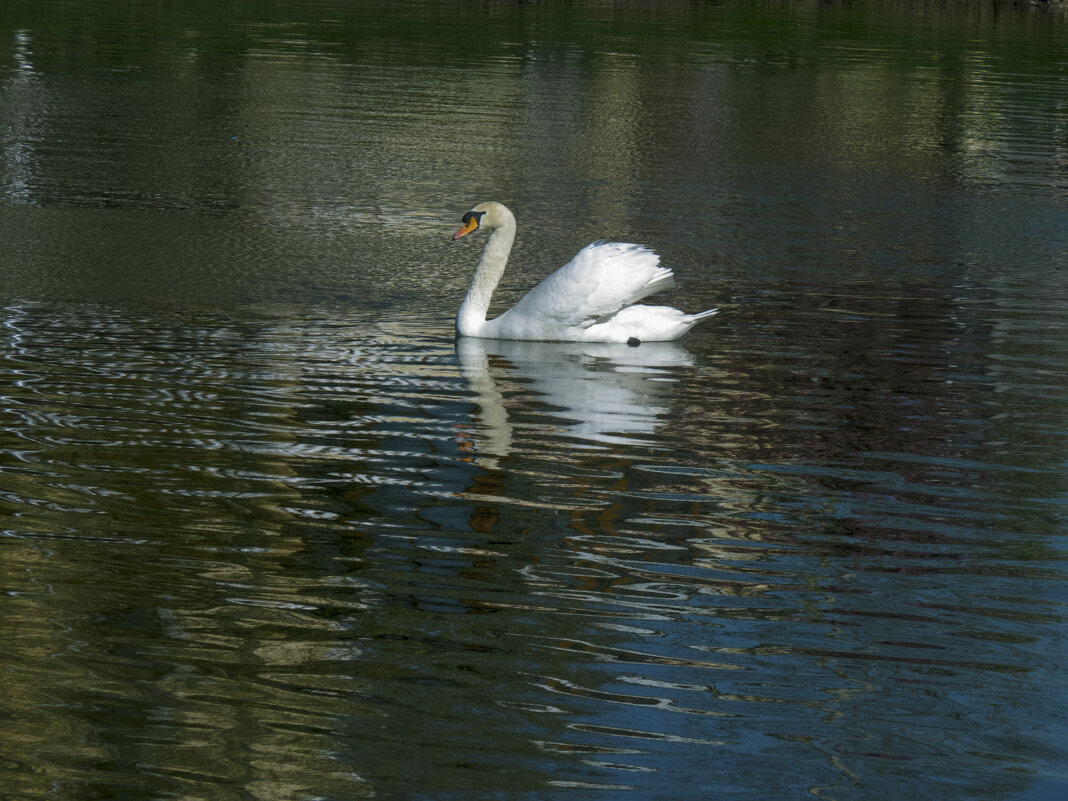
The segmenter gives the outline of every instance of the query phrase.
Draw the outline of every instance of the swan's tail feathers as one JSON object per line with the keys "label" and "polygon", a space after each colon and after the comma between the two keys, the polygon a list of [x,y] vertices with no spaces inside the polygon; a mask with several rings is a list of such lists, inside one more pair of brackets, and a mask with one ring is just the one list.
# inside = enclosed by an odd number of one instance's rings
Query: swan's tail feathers
{"label": "swan's tail feathers", "polygon": [[712,316],[717,314],[721,310],[718,308],[714,308],[697,313],[691,315],[694,321],[697,321],[704,318]]}

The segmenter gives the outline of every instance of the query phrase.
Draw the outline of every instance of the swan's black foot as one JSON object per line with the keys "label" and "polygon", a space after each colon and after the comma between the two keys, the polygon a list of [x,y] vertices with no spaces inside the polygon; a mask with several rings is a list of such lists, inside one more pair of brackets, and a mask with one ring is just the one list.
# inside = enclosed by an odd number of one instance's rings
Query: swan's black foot
{"label": "swan's black foot", "polygon": [[626,344],[631,347],[636,347],[641,344],[641,340],[633,336],[628,339]]}

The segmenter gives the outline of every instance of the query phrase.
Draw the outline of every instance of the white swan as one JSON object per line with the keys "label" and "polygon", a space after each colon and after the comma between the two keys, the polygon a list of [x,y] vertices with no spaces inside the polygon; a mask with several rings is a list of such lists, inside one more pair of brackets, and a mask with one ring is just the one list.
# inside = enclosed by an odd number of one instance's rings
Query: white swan
{"label": "white swan", "polygon": [[455,240],[481,228],[491,232],[456,319],[456,330],[460,336],[517,340],[576,341],[638,344],[642,341],[665,341],[677,339],[701,319],[718,313],[716,308],[691,315],[667,306],[631,305],[645,297],[674,285],[672,270],[659,266],[659,255],[637,244],[598,241],[584,247],[572,260],[545,278],[508,310],[492,320],[486,320],[490,299],[504,272],[516,232],[515,217],[500,203],[488,202],[477,205],[463,216],[463,226],[452,236]]}

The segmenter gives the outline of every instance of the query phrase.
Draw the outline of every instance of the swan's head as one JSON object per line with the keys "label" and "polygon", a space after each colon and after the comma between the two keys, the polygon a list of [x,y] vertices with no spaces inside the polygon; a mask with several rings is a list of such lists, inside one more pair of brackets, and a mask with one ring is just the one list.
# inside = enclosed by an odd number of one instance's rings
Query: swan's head
{"label": "swan's head", "polygon": [[451,237],[455,240],[477,230],[483,229],[492,230],[504,226],[510,221],[515,222],[512,214],[506,207],[499,203],[490,201],[477,205],[465,214],[462,219],[464,225]]}

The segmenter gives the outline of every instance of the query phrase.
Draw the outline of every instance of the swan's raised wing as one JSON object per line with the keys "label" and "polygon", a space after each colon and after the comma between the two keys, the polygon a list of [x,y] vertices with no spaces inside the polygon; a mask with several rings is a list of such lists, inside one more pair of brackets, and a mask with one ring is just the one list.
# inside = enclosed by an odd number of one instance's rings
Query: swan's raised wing
{"label": "swan's raised wing", "polygon": [[511,309],[498,318],[504,331],[520,326],[529,334],[537,328],[557,332],[571,327],[586,328],[651,294],[673,286],[672,270],[659,266],[659,255],[638,244],[597,241],[583,248],[573,259],[540,282]]}

